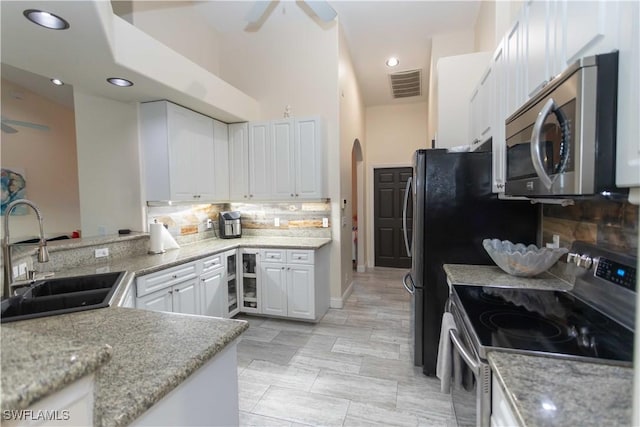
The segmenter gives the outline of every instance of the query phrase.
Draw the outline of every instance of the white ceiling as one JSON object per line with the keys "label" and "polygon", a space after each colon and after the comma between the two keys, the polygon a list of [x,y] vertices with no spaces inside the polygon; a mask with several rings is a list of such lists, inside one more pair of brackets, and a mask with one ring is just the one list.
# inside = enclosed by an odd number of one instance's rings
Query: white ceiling
{"label": "white ceiling", "polygon": [[[479,9],[481,0],[449,1],[334,1],[328,2],[338,12],[338,19],[345,34],[364,101],[366,106],[413,102],[426,102],[431,52],[431,38],[435,35],[473,29]],[[201,13],[217,31],[228,34],[244,31],[247,24],[245,17],[253,5],[254,1],[195,1],[189,3]],[[388,73],[422,68],[423,87],[422,96],[396,100],[392,99]],[[3,76],[26,87],[30,87],[27,74],[21,74],[3,66]],[[275,1],[268,11],[272,13],[296,4],[310,13],[303,2]],[[390,70],[383,62],[391,55],[399,57],[400,65]],[[68,91],[62,104],[69,105],[69,88],[64,88]],[[48,79],[42,79],[37,85],[46,86]]]}
{"label": "white ceiling", "polygon": [[[480,0],[446,1],[423,0],[419,1],[328,1],[338,14],[338,19],[344,31],[366,106],[397,103],[416,102],[426,102],[431,54],[431,38],[436,35],[468,30],[474,28],[480,5]],[[217,31],[228,34],[245,30],[247,23],[244,19],[255,3],[254,1],[200,1],[193,4]],[[392,99],[388,73],[406,70],[423,69],[423,96],[396,100]],[[294,2],[286,1],[274,1],[266,16],[292,4]],[[400,64],[391,70],[384,64],[389,55],[399,57]],[[296,2],[300,7],[302,2]]]}

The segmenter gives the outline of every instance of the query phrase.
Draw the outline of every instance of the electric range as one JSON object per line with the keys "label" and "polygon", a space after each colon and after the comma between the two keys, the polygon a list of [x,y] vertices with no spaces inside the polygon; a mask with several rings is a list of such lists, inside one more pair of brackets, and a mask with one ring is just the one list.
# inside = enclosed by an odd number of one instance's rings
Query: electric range
{"label": "electric range", "polygon": [[486,360],[488,351],[497,350],[633,367],[633,354],[637,284],[637,258],[581,242],[574,242],[567,260],[575,275],[574,288],[569,292],[545,290],[481,286],[453,285],[448,307],[457,328],[450,331],[454,357],[452,396],[454,411],[460,425],[490,426],[491,400],[491,370]]}

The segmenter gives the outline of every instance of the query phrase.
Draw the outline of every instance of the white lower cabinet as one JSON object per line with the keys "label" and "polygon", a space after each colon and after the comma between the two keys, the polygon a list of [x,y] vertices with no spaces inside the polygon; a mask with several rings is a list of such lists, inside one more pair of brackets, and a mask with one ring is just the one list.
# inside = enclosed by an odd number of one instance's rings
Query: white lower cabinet
{"label": "white lower cabinet", "polygon": [[171,312],[187,314],[201,314],[198,302],[198,279],[196,278],[144,296],[138,298],[136,304],[137,308],[150,309],[148,310]]}
{"label": "white lower cabinet", "polygon": [[491,424],[492,427],[508,427],[519,426],[520,424],[517,419],[507,400],[502,387],[494,375],[492,377],[492,386],[491,390],[492,394],[492,401]]}
{"label": "white lower cabinet", "polygon": [[221,264],[219,267],[208,273],[201,276],[200,281],[200,314],[208,316],[221,317],[225,317],[226,313],[227,292],[225,278],[225,268]]}
{"label": "white lower cabinet", "polygon": [[[311,320],[315,319],[314,284],[314,264],[303,265],[269,261],[273,258],[277,258],[290,260],[294,252],[298,254],[305,254],[305,251],[292,251],[262,250],[261,255],[261,261],[259,278],[261,289],[261,314],[291,317]],[[306,251],[311,253],[306,256],[313,262],[312,251]],[[276,256],[277,251],[281,253],[280,257]]]}

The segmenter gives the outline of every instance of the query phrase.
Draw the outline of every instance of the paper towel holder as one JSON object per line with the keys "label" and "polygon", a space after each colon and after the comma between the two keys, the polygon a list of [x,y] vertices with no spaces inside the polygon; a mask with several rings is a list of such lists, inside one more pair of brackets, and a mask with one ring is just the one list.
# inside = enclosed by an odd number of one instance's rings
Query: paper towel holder
{"label": "paper towel holder", "polygon": [[[162,234],[158,232],[154,232],[152,228],[159,226],[165,228],[164,224],[160,223],[155,219],[153,224],[150,224],[150,246],[148,254],[162,254],[166,252],[163,246],[162,241]],[[157,239],[161,239],[158,243]]]}

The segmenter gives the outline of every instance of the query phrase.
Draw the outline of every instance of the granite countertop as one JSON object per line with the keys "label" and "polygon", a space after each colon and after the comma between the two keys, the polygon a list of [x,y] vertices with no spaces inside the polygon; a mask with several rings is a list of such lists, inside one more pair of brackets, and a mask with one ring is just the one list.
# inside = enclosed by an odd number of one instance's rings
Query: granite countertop
{"label": "granite countertop", "polygon": [[[1,376],[1,395],[2,409],[15,410],[26,409],[34,402],[51,393],[59,390],[81,378],[96,371],[100,366],[109,361],[112,355],[112,347],[106,344],[91,344],[81,341],[18,330],[3,325],[0,329],[0,334],[3,344],[0,356],[2,369]],[[45,365],[49,373],[44,377],[41,371]]]}
{"label": "granite countertop", "polygon": [[573,288],[572,284],[548,272],[545,272],[535,277],[520,277],[511,275],[506,273],[497,266],[483,265],[445,264],[443,266],[446,273],[449,284],[454,285],[467,285],[499,287],[531,289],[552,290],[567,291]]}
{"label": "granite countertop", "polygon": [[[61,377],[71,382],[73,371],[77,379],[103,363],[95,375],[94,425],[101,427],[119,427],[132,422],[248,328],[248,323],[242,321],[113,307],[10,323],[2,325],[2,339],[14,340],[21,346],[3,345],[2,358],[2,409],[21,409],[42,397],[62,387],[56,378]],[[39,393],[23,392],[15,377],[31,373],[34,377],[23,380],[33,384],[26,390],[38,389]],[[70,354],[77,354],[81,361],[70,362]],[[57,380],[56,387],[48,385]]]}
{"label": "granite countertop", "polygon": [[599,426],[630,425],[632,417],[633,368],[584,362],[566,359],[534,356],[496,351],[488,353],[488,360],[494,374],[501,385],[511,408],[522,426]]}
{"label": "granite countertop", "polygon": [[[2,338],[17,344],[2,348],[2,386],[0,394],[3,409],[23,409],[42,398],[103,366],[96,372],[95,409],[96,425],[108,427],[126,425],[135,419],[240,334],[249,327],[246,322],[197,316],[192,316],[133,309],[118,308],[128,290],[134,285],[136,277],[240,247],[261,248],[303,249],[316,250],[331,242],[330,238],[302,237],[247,236],[236,239],[209,239],[185,245],[161,254],[108,259],[100,263],[55,271],[55,278],[120,271],[126,272],[115,293],[110,308],[93,310],[10,323],[2,326]],[[57,241],[56,250],[79,247],[77,241]],[[104,239],[80,241],[80,247],[104,243]]]}

